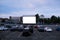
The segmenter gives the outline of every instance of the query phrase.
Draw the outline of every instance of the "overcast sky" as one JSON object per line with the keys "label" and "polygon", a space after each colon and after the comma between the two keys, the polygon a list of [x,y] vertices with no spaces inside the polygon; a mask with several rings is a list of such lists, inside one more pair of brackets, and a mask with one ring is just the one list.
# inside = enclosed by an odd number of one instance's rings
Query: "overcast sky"
{"label": "overcast sky", "polygon": [[35,15],[37,12],[40,16],[42,14],[46,16],[44,17],[51,17],[52,15],[59,16],[60,16],[60,0],[0,0],[0,17],[7,17],[12,16],[16,16],[29,15]]}

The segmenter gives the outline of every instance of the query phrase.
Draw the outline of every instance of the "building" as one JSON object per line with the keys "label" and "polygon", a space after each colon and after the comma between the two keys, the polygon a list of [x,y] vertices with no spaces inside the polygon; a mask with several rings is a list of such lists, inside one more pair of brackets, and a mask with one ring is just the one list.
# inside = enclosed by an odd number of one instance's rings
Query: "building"
{"label": "building", "polygon": [[15,23],[19,23],[21,21],[20,18],[21,17],[10,17],[12,16],[9,17],[10,21],[11,21]]}

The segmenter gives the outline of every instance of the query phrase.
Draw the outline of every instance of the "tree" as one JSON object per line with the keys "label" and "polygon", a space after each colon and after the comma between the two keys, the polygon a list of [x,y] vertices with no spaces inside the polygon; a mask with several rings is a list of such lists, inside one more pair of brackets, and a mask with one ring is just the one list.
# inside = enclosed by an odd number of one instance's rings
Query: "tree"
{"label": "tree", "polygon": [[3,18],[1,22],[5,22],[5,18],[4,20]]}
{"label": "tree", "polygon": [[40,18],[44,18],[44,15],[40,15]]}
{"label": "tree", "polygon": [[51,18],[51,22],[55,24],[56,22],[57,24],[57,17],[53,15]]}
{"label": "tree", "polygon": [[39,22],[39,17],[40,19],[39,14],[34,15],[36,16],[36,22]]}
{"label": "tree", "polygon": [[59,25],[60,23],[60,17],[58,15],[57,22]]}
{"label": "tree", "polygon": [[9,18],[11,19],[13,17],[10,16]]}

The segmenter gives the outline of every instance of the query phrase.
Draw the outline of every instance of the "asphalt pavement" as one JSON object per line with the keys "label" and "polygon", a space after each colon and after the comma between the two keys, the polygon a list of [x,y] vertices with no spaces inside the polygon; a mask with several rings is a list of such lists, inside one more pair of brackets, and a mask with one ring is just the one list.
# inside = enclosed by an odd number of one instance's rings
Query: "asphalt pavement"
{"label": "asphalt pavement", "polygon": [[28,37],[22,36],[22,33],[24,32],[14,31],[16,32],[8,31],[0,31],[0,40],[60,40],[60,31],[58,32],[59,31],[47,32],[40,32],[36,29],[34,27],[34,32],[29,36]]}

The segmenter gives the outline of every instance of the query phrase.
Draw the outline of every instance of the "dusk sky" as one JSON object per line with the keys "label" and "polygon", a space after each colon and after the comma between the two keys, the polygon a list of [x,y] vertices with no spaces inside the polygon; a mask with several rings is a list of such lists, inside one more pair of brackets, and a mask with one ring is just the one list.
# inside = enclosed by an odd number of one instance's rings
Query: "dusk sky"
{"label": "dusk sky", "polygon": [[34,15],[38,13],[40,16],[42,14],[46,16],[44,17],[51,17],[52,15],[59,16],[60,16],[60,0],[0,0],[0,17],[7,17],[12,16],[16,16],[29,15]]}

